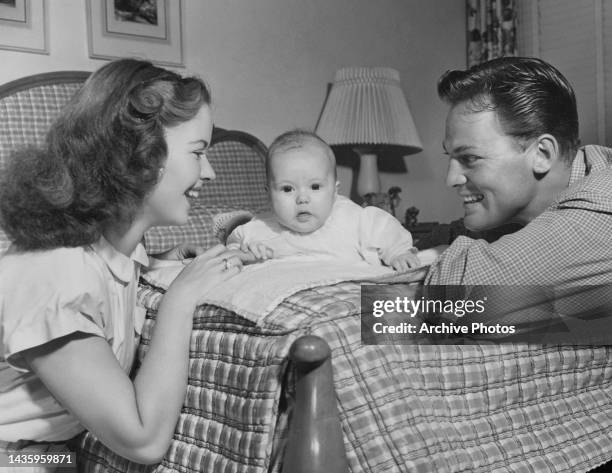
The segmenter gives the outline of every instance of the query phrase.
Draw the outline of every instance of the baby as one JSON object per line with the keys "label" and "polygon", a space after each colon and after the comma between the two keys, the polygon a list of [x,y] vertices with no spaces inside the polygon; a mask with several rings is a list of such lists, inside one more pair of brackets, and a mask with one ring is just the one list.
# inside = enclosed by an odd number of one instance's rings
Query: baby
{"label": "baby", "polygon": [[411,235],[392,215],[376,207],[361,207],[345,197],[338,195],[335,157],[330,147],[315,134],[307,131],[297,130],[285,133],[274,140],[269,149],[266,164],[269,197],[273,213],[257,217],[232,231],[227,241],[228,246],[252,252],[258,259],[279,258],[294,255],[318,255],[355,261],[365,261],[374,265],[385,264],[400,272],[420,265]]}

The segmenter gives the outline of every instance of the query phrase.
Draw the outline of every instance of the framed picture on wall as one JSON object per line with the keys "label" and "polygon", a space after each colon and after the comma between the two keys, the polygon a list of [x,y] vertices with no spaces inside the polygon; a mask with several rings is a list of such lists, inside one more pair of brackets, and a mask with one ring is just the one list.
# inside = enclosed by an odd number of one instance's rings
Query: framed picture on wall
{"label": "framed picture on wall", "polygon": [[47,48],[46,25],[45,0],[0,0],[0,48],[42,54],[50,54]]}
{"label": "framed picture on wall", "polygon": [[90,58],[111,59],[125,57],[132,57],[146,59],[158,64],[183,67],[181,0],[87,0],[88,42],[89,54]]}

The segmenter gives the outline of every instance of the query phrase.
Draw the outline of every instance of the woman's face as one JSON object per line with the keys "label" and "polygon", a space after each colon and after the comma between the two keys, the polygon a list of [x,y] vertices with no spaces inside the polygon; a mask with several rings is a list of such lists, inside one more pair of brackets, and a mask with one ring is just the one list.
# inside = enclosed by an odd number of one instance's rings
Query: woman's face
{"label": "woman's face", "polygon": [[160,180],[151,193],[145,200],[144,213],[148,226],[163,225],[181,225],[187,222],[190,205],[189,198],[196,197],[203,180],[211,180],[215,178],[215,173],[206,157],[206,151],[210,143],[212,130],[212,120],[211,111],[209,105],[204,105],[193,119],[170,128],[166,128],[165,132],[168,154]]}

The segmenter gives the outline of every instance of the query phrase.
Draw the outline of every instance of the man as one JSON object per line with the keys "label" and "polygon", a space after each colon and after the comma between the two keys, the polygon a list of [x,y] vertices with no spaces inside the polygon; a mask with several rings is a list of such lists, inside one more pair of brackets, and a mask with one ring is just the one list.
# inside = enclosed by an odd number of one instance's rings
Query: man
{"label": "man", "polygon": [[[428,285],[491,285],[485,291],[520,294],[518,303],[525,302],[524,287],[551,287],[553,292],[578,293],[595,288],[586,298],[555,300],[555,307],[570,307],[575,314],[590,304],[597,307],[598,301],[591,293],[610,301],[608,286],[612,283],[612,149],[596,146],[579,147],[576,101],[572,87],[554,67],[536,58],[500,58],[477,66],[467,71],[450,71],[441,77],[437,93],[450,105],[443,148],[449,156],[447,184],[455,188],[463,201],[465,226],[472,230],[488,230],[513,222],[523,225],[521,229],[490,243],[461,236],[457,238],[429,269],[426,279]],[[513,438],[522,438],[519,448],[501,440],[494,440],[490,452],[505,452],[499,458],[510,458],[514,469],[529,464],[529,471],[586,471],[612,458],[610,439],[611,423],[601,422],[612,417],[611,383],[612,348],[516,344],[511,347],[515,359],[503,359],[504,347],[479,346],[459,347],[465,359],[483,359],[483,373],[470,378],[487,400],[483,409],[491,419],[502,419],[500,431],[506,434],[504,421],[517,430]],[[494,403],[498,396],[506,396],[508,405],[502,408]],[[526,323],[537,317],[537,310],[527,310]],[[486,434],[480,434],[476,446],[488,445]],[[612,471],[612,462],[592,471]],[[514,374],[509,374],[520,362],[523,367]],[[598,314],[608,318],[609,309]],[[584,320],[570,317],[571,322]],[[521,419],[515,425],[510,419]]]}
{"label": "man", "polygon": [[574,92],[565,78],[552,66],[536,58],[499,58],[465,71],[449,71],[439,80],[438,91],[441,98],[450,104],[444,147],[450,159],[446,184],[456,188],[463,201],[465,226],[472,230],[488,230],[510,222],[522,223],[525,227],[492,243],[460,236],[429,270],[426,284],[548,284],[564,288],[579,285],[612,283],[612,149],[590,146],[578,149],[578,122]]}

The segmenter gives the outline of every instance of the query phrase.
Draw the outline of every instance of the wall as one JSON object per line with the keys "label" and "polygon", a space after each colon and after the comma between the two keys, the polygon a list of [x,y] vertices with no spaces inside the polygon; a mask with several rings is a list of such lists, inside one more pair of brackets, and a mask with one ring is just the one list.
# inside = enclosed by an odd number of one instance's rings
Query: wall
{"label": "wall", "polygon": [[[551,63],[563,73],[572,85],[576,95],[581,143],[586,144],[596,144],[612,146],[612,2],[597,0],[519,0],[518,7],[522,12],[517,27],[518,38],[523,40],[519,42],[519,54],[539,57]],[[571,36],[566,33],[572,31]]]}
{"label": "wall", "polygon": [[[465,67],[464,2],[455,0],[420,1],[416,0],[271,0],[183,0],[186,71],[203,76],[212,87],[216,121],[219,126],[235,128],[251,132],[268,144],[279,133],[293,127],[314,128],[325,96],[327,83],[332,81],[336,70],[341,67],[356,65],[394,67],[400,72],[403,87],[424,147],[421,153],[404,158],[408,172],[400,174],[382,173],[383,190],[395,184],[403,189],[399,211],[401,216],[408,206],[414,205],[421,210],[419,221],[449,221],[462,216],[459,198],[443,184],[447,161],[441,152],[446,107],[438,101],[435,90],[436,80],[445,69]],[[47,3],[49,46],[51,54],[47,56],[0,50],[0,84],[28,74],[65,69],[95,69],[106,62],[88,59],[84,0],[54,0]],[[348,195],[353,172],[347,167],[340,170],[341,192]]]}

